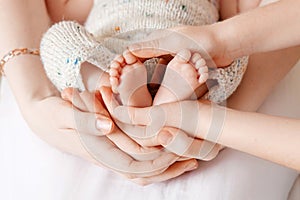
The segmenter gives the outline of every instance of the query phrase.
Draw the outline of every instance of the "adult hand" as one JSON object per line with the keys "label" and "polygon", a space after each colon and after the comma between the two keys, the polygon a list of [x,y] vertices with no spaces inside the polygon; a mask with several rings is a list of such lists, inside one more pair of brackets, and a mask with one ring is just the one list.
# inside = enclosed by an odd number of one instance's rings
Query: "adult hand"
{"label": "adult hand", "polygon": [[143,58],[147,58],[158,57],[163,55],[179,53],[178,52],[183,49],[188,49],[194,51],[200,52],[202,56],[207,60],[208,66],[213,67],[220,67],[229,65],[233,60],[230,56],[226,54],[226,48],[223,44],[222,40],[217,31],[214,25],[208,25],[206,26],[183,26],[167,29],[157,30],[150,34],[148,38],[143,42],[137,43],[129,46],[129,50],[138,57]]}
{"label": "adult hand", "polygon": [[[77,155],[91,161],[92,159],[86,152],[80,142],[78,136],[78,132],[96,136],[108,134],[113,130],[113,124],[108,115],[102,112],[97,114],[84,112],[78,109],[72,107],[70,103],[65,101],[60,97],[54,94],[43,98],[33,98],[25,102],[20,103],[20,107],[23,115],[30,128],[42,139],[61,150]],[[74,116],[77,116],[77,122],[74,117]]]}
{"label": "adult hand", "polygon": [[216,105],[212,106],[210,103],[197,101],[186,101],[170,103],[152,107],[142,108],[119,106],[118,102],[114,100],[112,92],[109,88],[102,87],[101,92],[104,101],[109,111],[122,131],[123,131],[131,137],[138,138],[146,138],[153,137],[157,138],[158,142],[168,150],[182,157],[194,158],[204,160],[211,160],[216,156],[221,148],[216,142],[222,127],[222,120],[225,115],[224,109]]}
{"label": "adult hand", "polygon": [[[189,171],[197,168],[197,162],[193,159],[174,163],[178,158],[178,156],[164,151],[160,148],[152,147],[154,148],[144,148],[138,145],[125,134],[116,127],[111,133],[105,136],[92,136],[79,132],[80,137],[83,144],[93,158],[107,167],[120,174],[140,184],[149,184],[155,182],[159,182],[176,177],[187,171]],[[76,90],[68,89],[63,91],[62,96],[83,112],[99,113],[100,111],[105,109],[102,105],[101,95],[98,92],[94,93],[87,92],[87,91],[80,93]]]}

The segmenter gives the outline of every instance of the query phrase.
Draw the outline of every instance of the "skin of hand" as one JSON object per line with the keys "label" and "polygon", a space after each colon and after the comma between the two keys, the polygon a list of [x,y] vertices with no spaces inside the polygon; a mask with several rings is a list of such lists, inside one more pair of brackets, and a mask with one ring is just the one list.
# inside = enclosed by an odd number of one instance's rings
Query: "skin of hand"
{"label": "skin of hand", "polygon": [[[213,67],[217,66],[219,67],[226,66],[231,63],[233,59],[246,55],[250,55],[254,53],[266,52],[296,46],[300,44],[299,34],[300,30],[299,20],[293,20],[299,18],[300,14],[299,10],[300,2],[296,0],[283,0],[278,2],[269,4],[269,5],[253,9],[249,11],[217,23],[212,25],[195,27],[191,26],[185,26],[155,31],[143,42],[131,45],[129,48],[132,53],[138,57],[142,58],[157,57],[168,54],[174,54],[183,49],[189,49],[199,52],[206,59],[208,66]],[[288,10],[287,14],[281,10]]]}
{"label": "skin of hand", "polygon": [[[237,90],[230,98],[227,102],[228,107],[244,111],[256,111],[271,91],[274,86],[283,78],[296,63],[299,59],[300,51],[300,46],[271,52],[256,54],[250,57],[247,71],[242,82]],[[180,155],[185,155],[189,157],[199,158],[200,153],[203,152],[200,147],[203,146],[203,141],[198,138],[191,137],[181,130],[177,128],[169,127],[163,127],[158,136],[158,142],[163,145],[169,150]],[[276,153],[272,155],[265,155],[258,151],[253,154],[279,163],[299,170],[299,164],[292,162],[285,162],[275,157]],[[135,112],[135,109],[129,111],[134,113],[133,118],[140,119],[144,119],[149,108],[147,108],[142,111]],[[219,149],[213,147],[211,155],[216,155]],[[248,147],[254,149],[256,148],[256,143]],[[142,135],[144,130],[144,129],[143,128],[139,130]],[[175,115],[173,106],[172,111],[172,115]],[[295,149],[293,153],[300,152]],[[250,149],[248,149],[248,152],[254,152]],[[265,141],[270,141],[267,137]],[[233,144],[231,148],[236,148]],[[278,145],[284,148],[286,146]],[[173,142],[169,145],[170,140]],[[169,137],[174,138],[173,141]],[[233,138],[232,141],[237,140]],[[143,124],[141,122],[137,124]],[[268,129],[267,133],[270,133]],[[268,145],[272,147],[272,144]],[[181,149],[177,147],[182,147]],[[131,129],[131,127],[127,124]],[[287,156],[281,155],[285,157]]]}
{"label": "skin of hand", "polygon": [[[101,135],[110,133],[113,129],[111,126],[111,121],[104,125],[109,117],[104,109],[102,114],[88,113],[76,108],[61,98],[59,93],[50,82],[46,76],[40,60],[38,56],[24,55],[26,56],[18,56],[9,61],[5,66],[5,73],[10,86],[15,96],[23,116],[30,127],[38,136],[48,143],[64,151],[80,157],[101,166],[86,150],[82,144],[78,136],[78,132],[97,137]],[[0,0],[0,25],[7,28],[5,31],[0,32],[0,40],[1,44],[0,53],[0,58],[10,50],[21,47],[38,48],[43,34],[51,24],[45,2],[37,0],[30,1],[6,0]],[[129,170],[126,172],[115,171],[140,183],[144,184],[156,181],[162,181],[176,176],[192,168],[187,166],[192,161],[187,161],[175,163],[169,170],[161,169],[158,171],[152,170],[160,167],[157,166],[169,166],[171,162],[165,157],[153,163],[131,162],[129,156],[114,146],[110,146],[111,141],[103,139],[101,144],[106,145],[104,148],[111,147],[116,150],[114,155],[119,159],[114,162],[119,163],[120,160],[124,160],[124,168]],[[140,181],[138,177],[151,176],[149,181]],[[99,122],[102,128],[98,129],[96,125],[96,117],[99,117]],[[144,175],[138,173],[147,170],[149,169],[148,173]],[[192,166],[197,168],[197,163],[193,160]],[[168,156],[172,161],[174,156]],[[76,120],[73,119],[76,115]]]}
{"label": "skin of hand", "polygon": [[225,48],[222,43],[218,41],[218,31],[215,30],[215,26],[208,25],[206,26],[183,26],[171,28],[169,29],[157,30],[153,32],[147,37],[146,41],[134,44],[129,46],[129,50],[136,56],[141,58],[145,58],[158,57],[169,54],[174,55],[182,49],[188,49],[194,52],[199,52],[206,62],[209,67],[226,66],[230,64],[234,59],[225,57],[224,52]]}
{"label": "skin of hand", "polygon": [[[227,106],[243,111],[252,112],[257,110],[264,100],[272,90],[275,85],[280,81],[299,60],[300,50],[300,46],[271,52],[257,54],[250,56],[248,68],[242,82],[237,90],[230,98],[227,102]],[[273,131],[268,129],[267,123],[257,135],[251,134],[251,130],[247,131],[251,136],[259,138],[266,137],[260,144],[249,144],[245,138],[239,138],[244,134],[237,133],[237,138],[232,137],[230,141],[237,141],[229,147],[231,147],[278,163],[299,170],[299,165],[297,159],[290,161],[280,159],[292,154],[294,159],[299,152],[296,148],[297,144],[291,147],[292,142],[287,144],[281,144],[282,137],[287,138],[294,138],[293,141],[298,141],[296,136],[290,136],[297,132],[297,126],[291,124],[284,132],[288,134],[284,136],[278,136],[274,130],[274,135],[277,137],[275,141],[270,140],[273,136],[273,134],[268,134]],[[181,113],[184,109],[177,104],[164,105],[170,112],[169,119],[173,121],[171,124],[165,124],[173,127],[163,127],[158,136],[159,143],[163,145],[169,150],[179,155],[186,154],[190,157],[199,158],[199,147],[201,147],[203,142],[199,139],[204,137],[204,134],[199,138],[191,134],[187,135],[184,131],[174,127],[178,127],[180,119],[176,119],[176,112]],[[123,121],[129,122],[136,121],[139,126],[151,120],[151,113],[152,113],[152,120],[156,115],[153,113],[158,112],[162,113],[160,109],[147,108],[141,109],[131,108],[126,112],[121,112],[117,109],[113,111],[118,105],[109,99],[103,99],[111,106],[110,111],[115,116],[119,114]],[[265,120],[266,122],[277,124],[271,121],[274,119],[279,120],[279,118],[257,114]],[[189,110],[195,110],[200,109],[199,114],[207,112],[204,108],[207,103],[201,105]],[[256,113],[246,113],[230,110],[238,115],[244,115],[240,118],[242,119],[249,114],[250,118]],[[287,119],[281,121],[277,131],[285,128],[284,124]],[[144,134],[145,130],[143,127],[137,126],[138,134]],[[208,115],[202,114],[202,118],[200,117],[200,124],[203,119],[207,119]],[[269,150],[267,154],[265,152],[267,147],[276,149],[274,152]],[[124,124],[122,129],[133,128],[128,124]],[[258,124],[259,118],[252,127],[261,127]],[[231,130],[244,130],[247,128],[241,129],[237,128],[240,124]],[[167,112],[163,112],[165,118],[169,118]],[[166,145],[171,141],[170,137],[174,139],[171,145]],[[243,143],[247,144],[248,148],[242,148]],[[208,119],[204,124],[210,123]],[[242,120],[235,119],[238,123]],[[294,132],[289,133],[294,127]],[[229,128],[227,135],[231,133]],[[252,130],[255,134],[258,130]],[[213,152],[219,150],[213,148]],[[188,133],[191,130],[185,129]],[[192,102],[187,103],[193,105]],[[254,140],[250,137],[250,141]],[[197,118],[194,115],[193,119]],[[295,122],[289,119],[288,121]],[[251,120],[246,123],[251,123]],[[179,107],[181,109],[175,109]],[[178,146],[182,148],[180,150]]]}
{"label": "skin of hand", "polygon": [[[166,54],[170,52],[176,52],[182,47],[193,49],[198,40],[196,34],[206,42],[202,45],[203,49],[207,48],[207,51],[216,62],[216,66],[223,66],[226,60],[230,60],[237,57],[258,52],[263,52],[299,44],[299,37],[295,38],[293,34],[300,33],[297,30],[300,26],[295,26],[295,16],[299,16],[299,12],[295,9],[295,5],[300,1],[289,1],[287,0],[257,9],[217,24],[213,25],[215,27],[199,27],[198,30],[202,29],[207,30],[208,34],[201,32],[197,32],[197,28],[183,27],[164,31],[156,36],[150,37],[148,41],[130,46],[131,51],[137,56],[142,57],[147,57],[147,55],[158,56]],[[253,55],[250,59],[249,68],[240,87],[227,103],[230,107],[248,111],[255,111],[261,104],[265,98],[276,84],[293,66],[297,62],[299,53],[299,47],[295,47],[293,50],[288,49],[258,54]],[[288,10],[290,7],[292,12],[284,16],[284,20],[280,21],[282,25],[288,26],[286,30],[271,36],[278,37],[276,41],[280,38],[280,42],[275,43],[265,35],[271,35],[267,32],[275,29],[271,26],[279,24],[272,22],[277,19],[278,14],[282,15],[282,9]],[[300,167],[294,162],[284,161],[273,155],[266,155],[259,151],[253,154],[296,169]],[[168,132],[172,135],[184,135],[182,130],[166,127],[167,131],[162,131],[161,133]],[[185,37],[191,40],[196,40],[196,42],[184,42],[174,46],[176,40],[180,40],[184,41]],[[260,31],[254,30],[253,36],[242,39],[252,33],[249,29],[249,27],[262,29],[268,31]],[[267,16],[267,24],[270,28],[266,28],[266,23],[261,20],[261,16]],[[162,136],[167,134],[159,134],[161,139],[161,144],[164,144]],[[240,31],[242,27],[248,27],[243,29],[248,32]],[[256,91],[254,96],[251,91]],[[288,38],[288,41],[281,38]],[[146,112],[140,115],[145,116]],[[222,33],[222,37],[217,33]],[[132,109],[130,112],[136,113]],[[215,45],[216,49],[211,48]],[[266,79],[260,76],[266,76]],[[206,43],[211,39],[209,44]],[[291,37],[289,33],[293,33]],[[244,49],[240,48],[243,45]],[[272,146],[275,144],[268,144]],[[259,33],[264,32],[264,34]]]}
{"label": "skin of hand", "polygon": [[[178,107],[179,102],[178,101],[175,107],[171,104],[173,110],[173,114],[179,116],[175,117],[171,117],[168,121],[172,123],[166,123],[164,110],[160,110],[160,106],[156,106],[138,109],[138,112],[134,112],[137,110],[132,107],[120,107],[118,101],[114,99],[113,94],[110,88],[106,87],[102,87],[100,90],[103,97],[104,102],[113,118],[117,120],[116,122],[118,126],[123,131],[130,137],[135,138],[140,138],[140,140],[146,139],[146,140],[150,137],[158,141],[154,142],[157,144],[161,144],[165,146],[164,135],[163,133],[161,137],[157,137],[157,132],[164,132],[163,126],[172,126],[177,127],[180,122],[178,120],[186,118],[178,113],[184,113],[184,109],[189,107]],[[179,131],[184,138],[179,139],[178,138],[179,143],[181,139],[182,139],[185,144],[187,138],[190,145],[194,146],[193,151],[187,149],[185,145],[172,145],[176,148],[166,148],[170,151],[182,157],[189,158],[194,158],[207,161],[215,158],[221,148],[218,144],[200,139],[194,140],[195,144],[189,137],[186,137],[184,131],[189,132],[191,136],[194,132],[198,132],[192,124],[186,124],[183,131],[176,128],[172,129],[173,130]],[[201,147],[203,145],[210,148],[205,150],[204,154],[198,154],[198,147]],[[186,116],[187,122],[192,116]],[[192,110],[197,111],[198,107],[192,109]],[[141,119],[141,124],[139,124],[139,119]],[[141,112],[144,116],[140,116]],[[147,123],[143,120],[147,119]],[[188,109],[188,113],[189,112],[191,109]]]}
{"label": "skin of hand", "polygon": [[[100,135],[109,133],[111,129],[108,124],[112,124],[108,114],[99,116],[99,124],[107,123],[106,129],[97,129],[96,124],[95,113],[85,113],[72,108],[61,98],[59,93],[50,82],[45,73],[40,60],[39,56],[21,55],[13,58],[6,64],[4,69],[7,79],[16,99],[24,118],[32,130],[45,141],[52,145],[57,147],[62,150],[84,158],[91,161],[90,157],[82,146],[77,135],[76,131],[79,130],[89,134],[93,134]],[[51,24],[44,1],[34,0],[29,2],[14,0],[10,1],[4,0],[0,0],[0,25],[7,28],[0,32],[0,57],[12,49],[23,47],[34,48],[38,48],[40,44],[40,40],[43,34]],[[73,117],[74,113],[87,123],[76,124]]]}
{"label": "skin of hand", "polygon": [[[39,77],[42,79],[38,80],[36,75],[41,73],[39,60],[38,62],[36,58],[15,58],[17,59],[5,67],[10,68],[10,64],[14,63],[15,64],[14,68],[18,68],[19,73],[12,73],[12,69],[7,70],[7,76],[8,78],[20,105],[24,115],[31,113],[38,113],[39,116],[43,116],[42,113],[50,111],[46,108],[51,108],[50,104],[54,105],[58,103],[63,106],[65,102],[61,101],[58,96],[57,93],[49,83],[41,84],[45,82],[45,76]],[[27,31],[23,31],[23,28],[28,23],[19,22],[21,23],[16,25],[16,27],[21,29],[14,30],[11,23],[7,20],[0,20],[2,23],[2,27],[12,27],[13,32],[7,31],[1,33],[1,38],[7,38],[14,37],[13,43],[7,45],[7,41],[13,41],[11,40],[6,40],[1,43],[3,48],[1,50],[1,56],[6,51],[16,47],[22,44],[25,46],[36,46],[39,44],[35,42],[31,43],[25,42],[26,40],[15,33],[22,33],[26,38],[26,34],[23,33],[28,33]],[[45,6],[41,1],[33,1],[29,3],[23,4],[18,1],[6,1],[2,0],[1,3],[3,6],[0,11],[6,11],[12,13],[21,13],[26,8],[30,7],[35,8],[31,10],[26,14],[38,11],[43,11]],[[29,80],[37,80],[40,84],[34,88],[27,87],[23,88],[19,88],[13,83],[19,81],[20,85],[24,86],[28,85],[32,85]],[[35,38],[39,40],[41,34],[36,34],[32,32],[28,34],[29,38]],[[45,18],[41,17],[36,19],[32,24],[39,25]],[[70,137],[74,137],[67,134],[66,137],[66,141],[63,145],[70,143]],[[48,135],[51,136],[55,135],[54,133],[58,133],[58,138],[63,138],[60,133],[61,132],[57,131],[52,133]],[[19,6],[17,10],[11,9],[13,4]],[[48,123],[44,123],[43,130],[50,125]],[[36,8],[31,5],[34,4],[42,7]],[[20,18],[26,21],[27,17],[22,16]],[[5,19],[14,19],[14,17],[5,17]],[[37,109],[32,111],[26,107],[31,108],[35,108]],[[32,30],[41,30],[38,28],[32,28]],[[61,147],[63,148],[73,148],[69,146]],[[8,16],[3,12],[0,13],[4,16]],[[74,138],[74,143],[78,142],[78,140]],[[43,110],[42,105],[47,106]],[[16,64],[21,61],[22,65]],[[32,126],[37,126],[35,122]],[[26,59],[31,60],[29,63]],[[42,88],[38,87],[43,84]],[[27,21],[32,22],[32,19]],[[24,80],[25,77],[28,80]],[[47,96],[50,99],[46,99]],[[38,15],[42,13],[37,13]],[[53,140],[55,144],[56,141]]]}
{"label": "skin of hand", "polygon": [[[82,23],[85,21],[87,16],[90,11],[93,1],[89,0],[81,1],[83,0],[58,1],[46,0],[46,5],[50,16],[53,22],[57,22],[62,19],[69,20],[75,20]],[[164,172],[158,175],[145,178],[141,178],[131,179],[135,182],[143,185],[158,182],[164,181],[178,176],[183,173],[188,169],[197,168],[197,163],[191,162],[187,161],[180,162],[178,161],[171,166]],[[87,70],[82,70],[83,77],[90,77],[88,78],[83,78],[83,80],[88,80],[85,84],[90,91],[92,91],[100,85],[105,85],[109,84],[108,78],[104,76],[99,72],[100,71],[89,65],[85,65],[82,69],[89,69]],[[136,152],[140,152],[138,148],[143,149],[132,141],[129,137],[125,137],[125,134],[121,133],[116,134],[116,131],[114,130],[115,133],[109,135],[110,139],[112,140],[120,146],[127,146],[123,150],[131,153]],[[128,175],[127,178],[134,178]],[[102,77],[100,81],[99,79],[100,75]],[[80,6],[80,10],[76,9]],[[137,154],[133,156],[137,157]],[[81,3],[84,2],[84,5]],[[188,167],[186,166],[191,165]],[[94,84],[97,83],[97,85]],[[141,159],[141,157],[138,158]]]}
{"label": "skin of hand", "polygon": [[[144,148],[136,143],[130,138],[116,127],[115,127],[110,134],[103,136],[93,136],[92,141],[93,141],[92,145],[88,146],[84,137],[92,137],[83,133],[79,133],[86,148],[93,158],[106,167],[113,170],[139,184],[144,185],[167,180],[174,178],[186,172],[197,168],[197,163],[195,159],[191,159],[178,162],[178,156],[168,152],[163,151],[161,148],[155,147],[151,148],[151,147]],[[71,106],[88,113],[95,113],[103,111],[101,96],[99,92],[91,92],[85,91],[79,93],[77,90],[70,88],[63,90],[62,95],[65,100],[69,102]],[[101,144],[101,141],[107,141],[108,139],[114,143]],[[98,148],[93,148],[94,145]]]}
{"label": "skin of hand", "polygon": [[[204,152],[208,152],[214,148],[213,144],[216,143],[266,159],[289,167],[300,171],[300,156],[299,145],[300,137],[299,133],[300,127],[299,119],[290,119],[282,117],[278,117],[255,113],[237,111],[205,102],[201,101],[183,101],[146,108],[138,108],[121,106],[112,108],[115,117],[120,121],[126,124],[132,129],[132,124],[137,126],[135,134],[142,135],[145,131],[145,126],[151,127],[154,117],[161,116],[159,120],[165,122],[161,125],[168,127],[173,127],[174,130],[169,132],[168,129],[164,129],[157,137],[166,148],[181,155],[184,153],[188,155],[195,155],[196,158]],[[200,139],[204,139],[212,142],[212,145],[207,148],[202,145]],[[183,116],[190,119],[192,118],[195,120],[182,120]],[[163,138],[160,138],[160,134],[163,134]],[[284,140],[282,134],[284,132]]]}

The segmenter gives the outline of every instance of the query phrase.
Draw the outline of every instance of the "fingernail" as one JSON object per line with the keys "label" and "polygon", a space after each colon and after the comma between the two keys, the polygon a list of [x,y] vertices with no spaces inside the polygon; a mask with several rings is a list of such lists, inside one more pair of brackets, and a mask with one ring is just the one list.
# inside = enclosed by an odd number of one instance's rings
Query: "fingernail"
{"label": "fingernail", "polygon": [[68,100],[68,95],[63,91],[62,90],[61,95],[62,99],[66,100],[67,98]]}
{"label": "fingernail", "polygon": [[198,163],[194,161],[192,162],[190,162],[190,163],[186,165],[185,169],[187,170],[185,171],[190,171],[196,169],[198,167]]}
{"label": "fingernail", "polygon": [[61,97],[65,100],[70,101],[72,101],[74,90],[74,88],[65,88],[61,93]]}
{"label": "fingernail", "polygon": [[70,96],[71,96],[69,91],[65,90],[64,89],[61,93],[61,97],[65,100],[67,100],[71,99]]}
{"label": "fingernail", "polygon": [[167,131],[164,131],[160,133],[159,136],[159,141],[160,141],[162,145],[167,145],[172,141],[173,137],[174,136]]}
{"label": "fingernail", "polygon": [[107,134],[110,133],[112,128],[113,124],[111,120],[107,118],[98,118],[96,122],[97,129],[99,129],[103,134]]}

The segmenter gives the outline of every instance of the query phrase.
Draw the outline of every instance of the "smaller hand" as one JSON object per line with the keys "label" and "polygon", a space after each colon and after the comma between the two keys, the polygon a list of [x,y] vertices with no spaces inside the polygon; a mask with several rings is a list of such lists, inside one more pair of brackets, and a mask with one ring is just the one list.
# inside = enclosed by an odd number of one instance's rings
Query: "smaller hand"
{"label": "smaller hand", "polygon": [[[131,137],[137,138],[138,137],[142,138],[155,137],[158,143],[164,146],[168,150],[182,157],[194,158],[202,160],[211,160],[217,155],[220,149],[220,145],[215,143],[217,139],[217,135],[204,134],[210,130],[211,111],[209,105],[202,104],[197,101],[187,101],[165,104],[158,106],[144,108],[140,108],[121,106],[118,105],[117,101],[113,100],[112,91],[108,88],[102,87],[101,92],[105,103],[112,116],[118,120],[118,126],[127,134]],[[203,140],[204,137],[212,141]],[[202,116],[202,113],[207,113],[207,115]],[[212,131],[218,131],[217,128]]]}

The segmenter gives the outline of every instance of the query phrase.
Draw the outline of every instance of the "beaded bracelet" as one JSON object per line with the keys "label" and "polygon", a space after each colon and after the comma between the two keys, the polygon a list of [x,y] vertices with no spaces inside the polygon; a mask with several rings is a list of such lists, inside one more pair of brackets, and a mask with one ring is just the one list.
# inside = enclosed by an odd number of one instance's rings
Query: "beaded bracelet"
{"label": "beaded bracelet", "polygon": [[18,49],[15,49],[9,52],[5,55],[3,57],[0,61],[0,77],[3,76],[5,76],[4,69],[4,65],[11,59],[16,56],[29,54],[30,55],[40,55],[39,49],[20,48],[16,48]]}

